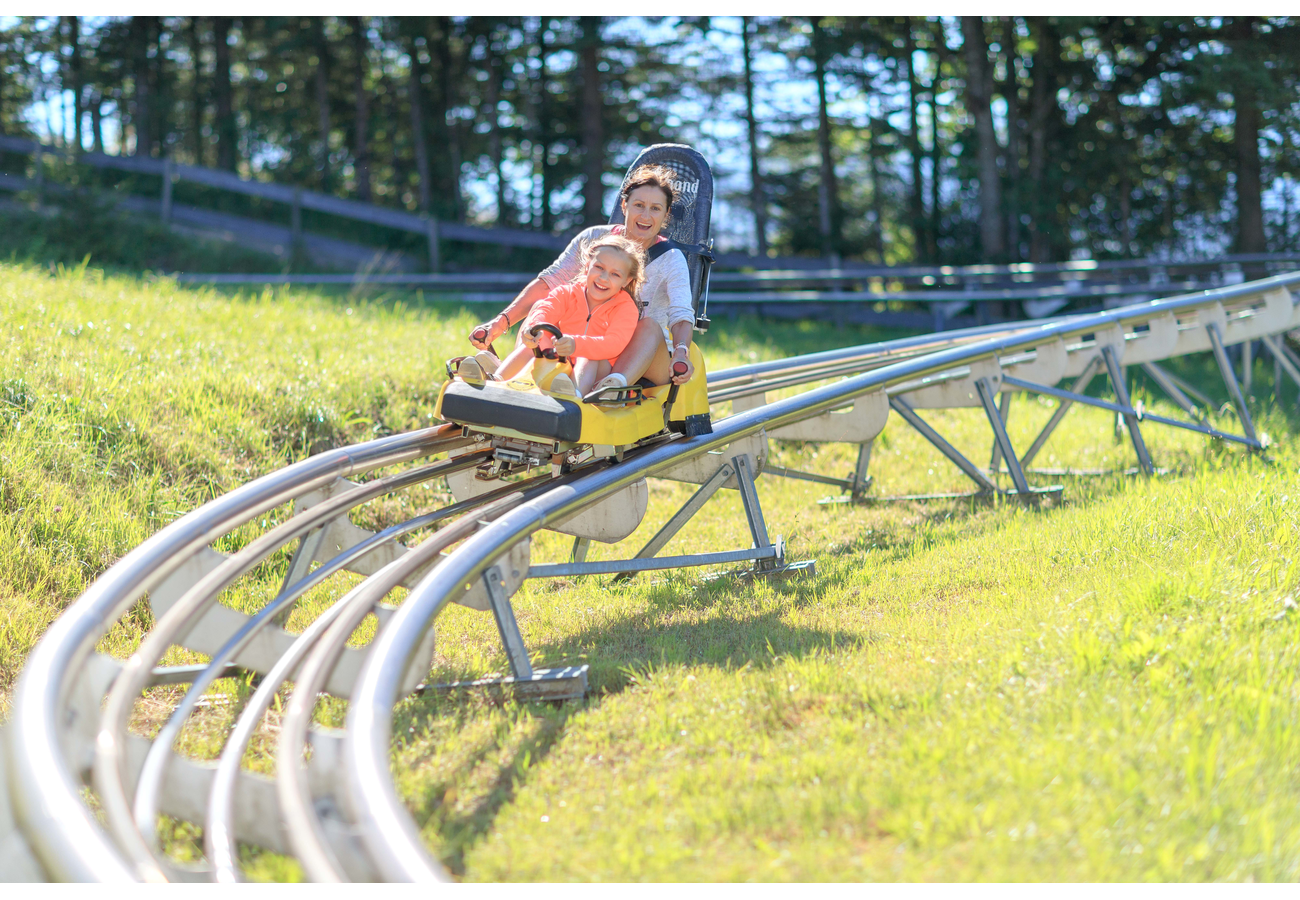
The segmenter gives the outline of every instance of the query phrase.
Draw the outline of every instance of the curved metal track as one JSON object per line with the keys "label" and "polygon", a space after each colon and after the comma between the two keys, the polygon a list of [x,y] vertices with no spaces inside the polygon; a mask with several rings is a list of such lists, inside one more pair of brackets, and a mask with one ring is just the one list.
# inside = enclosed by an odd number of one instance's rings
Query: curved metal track
{"label": "curved metal track", "polygon": [[[1299,384],[1300,363],[1276,336],[1300,325],[1298,274],[1082,316],[932,335],[730,369],[709,376],[711,401],[732,401],[735,413],[716,422],[713,434],[664,442],[567,476],[509,484],[371,534],[351,524],[346,514],[371,499],[476,466],[487,452],[449,425],[326,452],[250,483],[196,510],[161,531],[109,569],[55,622],[31,654],[16,688],[4,755],[8,793],[0,791],[0,871],[9,876],[92,881],[240,879],[236,840],[295,855],[313,880],[443,880],[449,876],[425,849],[393,785],[389,766],[393,707],[429,669],[435,619],[449,602],[498,611],[527,575],[530,534],[563,524],[652,475],[717,486],[732,470],[692,466],[727,446],[766,446],[766,436],[861,443],[865,457],[891,410],[925,434],[984,490],[999,490],[988,474],[953,450],[915,411],[946,406],[983,407],[1018,495],[1032,496],[1021,468],[1073,402],[1103,406],[1125,417],[1142,469],[1152,470],[1140,432],[1145,423],[1177,426],[1261,449],[1224,346],[1261,344]],[[1197,422],[1147,415],[1128,400],[1121,365],[1142,365],[1186,410],[1194,407],[1158,364],[1162,359],[1205,351],[1215,353],[1244,432],[1230,435]],[[254,671],[261,679],[215,765],[174,754],[172,745],[207,687],[232,671]],[[217,602],[222,593],[292,541],[298,548],[282,589],[257,615],[245,616]],[[1019,390],[1051,394],[1064,400],[1052,425],[1027,452],[1018,454],[1001,426],[1009,396]],[[270,780],[241,769],[240,761],[272,701],[288,679],[296,684],[276,746],[277,777]],[[125,664],[92,651],[97,641],[146,594],[157,624]],[[162,855],[155,830],[159,813],[202,824],[208,861],[202,868],[185,868]],[[278,624],[300,597],[345,569],[366,576],[297,636]],[[142,688],[169,683],[191,685],[153,742],[130,733],[128,724]],[[229,557],[210,548],[222,536],[291,502],[294,514]],[[311,722],[321,692],[349,700],[345,731],[322,729]],[[209,655],[210,664],[158,669],[157,662],[176,643]],[[1116,403],[1085,397],[1079,384],[1103,369],[1112,380]],[[364,650],[346,646],[359,622],[372,612],[380,620],[377,636]],[[775,402],[766,402],[766,392],[840,379]],[[104,825],[82,798],[87,784],[97,793]],[[381,602],[400,584],[410,590],[400,608]],[[1075,377],[1074,391],[1055,385]]]}

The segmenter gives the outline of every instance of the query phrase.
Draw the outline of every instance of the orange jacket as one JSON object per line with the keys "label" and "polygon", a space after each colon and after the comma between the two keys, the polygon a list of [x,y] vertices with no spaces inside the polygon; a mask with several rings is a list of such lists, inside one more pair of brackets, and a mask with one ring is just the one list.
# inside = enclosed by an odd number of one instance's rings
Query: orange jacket
{"label": "orange jacket", "polygon": [[573,337],[576,347],[574,355],[583,358],[602,360],[612,360],[622,353],[630,341],[639,317],[638,307],[626,291],[621,291],[589,312],[584,283],[572,283],[559,286],[535,304],[521,326],[525,331],[540,323],[549,323],[556,326],[567,336]]}

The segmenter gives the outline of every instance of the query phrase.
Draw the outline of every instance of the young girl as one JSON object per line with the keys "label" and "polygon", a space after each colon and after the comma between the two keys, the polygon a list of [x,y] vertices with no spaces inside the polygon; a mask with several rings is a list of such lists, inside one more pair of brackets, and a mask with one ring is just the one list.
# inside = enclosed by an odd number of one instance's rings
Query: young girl
{"label": "young girl", "polygon": [[[573,282],[556,288],[534,305],[520,327],[521,345],[503,361],[495,374],[496,379],[508,380],[523,371],[539,340],[550,341],[552,337],[544,332],[535,338],[527,332],[537,324],[548,323],[558,327],[564,336],[554,340],[554,352],[573,359],[576,385],[565,375],[557,376],[550,386],[551,392],[585,394],[611,371],[612,363],[626,347],[637,325],[639,310],[633,298],[644,279],[645,255],[639,245],[621,235],[607,235],[592,243],[587,252],[582,276]],[[474,371],[464,371],[473,358],[468,358],[461,364],[462,374],[473,378]]]}

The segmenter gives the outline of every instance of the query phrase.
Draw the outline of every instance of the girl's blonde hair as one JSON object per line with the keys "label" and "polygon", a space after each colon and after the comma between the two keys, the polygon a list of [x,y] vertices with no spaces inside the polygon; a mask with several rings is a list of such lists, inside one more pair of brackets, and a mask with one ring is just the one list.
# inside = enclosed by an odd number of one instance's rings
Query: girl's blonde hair
{"label": "girl's blonde hair", "polygon": [[608,234],[592,242],[584,252],[579,278],[584,280],[597,253],[603,249],[610,248],[624,255],[628,259],[629,281],[625,288],[631,297],[639,303],[639,294],[645,280],[646,255],[640,245],[621,235]]}

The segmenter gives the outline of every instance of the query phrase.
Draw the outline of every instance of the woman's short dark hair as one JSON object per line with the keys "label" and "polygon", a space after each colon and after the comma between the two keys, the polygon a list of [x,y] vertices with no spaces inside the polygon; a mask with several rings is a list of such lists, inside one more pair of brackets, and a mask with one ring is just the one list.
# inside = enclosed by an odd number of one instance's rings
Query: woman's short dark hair
{"label": "woman's short dark hair", "polygon": [[677,192],[673,185],[675,175],[672,170],[660,165],[643,165],[632,172],[622,190],[621,195],[622,200],[626,201],[632,192],[643,187],[656,187],[664,193],[667,199],[667,207],[670,217],[672,207],[677,198]]}

